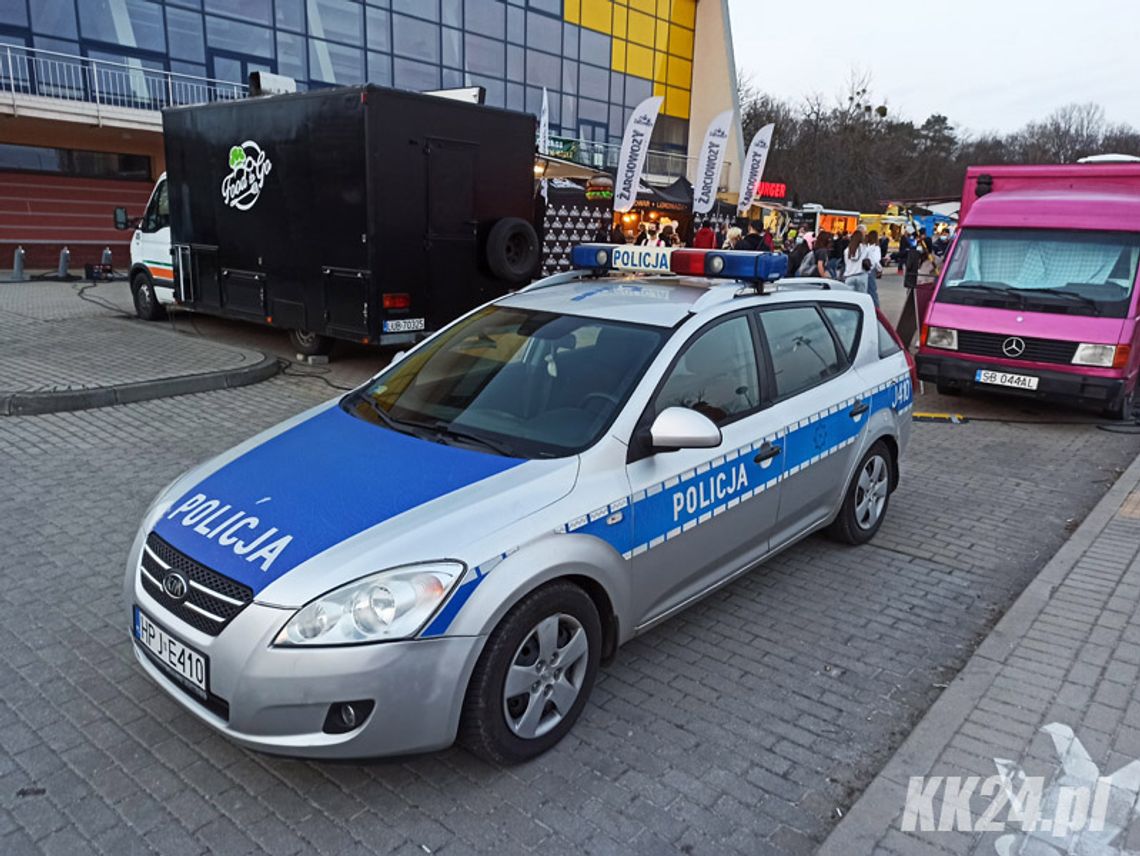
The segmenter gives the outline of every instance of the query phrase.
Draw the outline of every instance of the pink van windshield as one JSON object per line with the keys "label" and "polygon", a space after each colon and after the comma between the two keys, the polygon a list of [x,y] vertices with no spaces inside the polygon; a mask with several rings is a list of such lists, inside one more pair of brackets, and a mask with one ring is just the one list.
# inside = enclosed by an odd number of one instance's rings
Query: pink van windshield
{"label": "pink van windshield", "polygon": [[1140,258],[1140,234],[1119,232],[997,228],[963,228],[936,297],[938,302],[1052,313],[1121,318],[1128,316]]}

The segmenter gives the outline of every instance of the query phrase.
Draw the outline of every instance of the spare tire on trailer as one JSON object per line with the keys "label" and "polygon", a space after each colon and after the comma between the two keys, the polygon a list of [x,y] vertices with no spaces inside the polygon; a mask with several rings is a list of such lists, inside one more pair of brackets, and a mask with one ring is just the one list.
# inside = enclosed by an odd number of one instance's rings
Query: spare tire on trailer
{"label": "spare tire on trailer", "polygon": [[496,277],[515,284],[528,282],[537,271],[541,260],[541,252],[537,234],[532,224],[522,218],[508,217],[495,222],[488,234],[486,246],[486,260],[489,268]]}

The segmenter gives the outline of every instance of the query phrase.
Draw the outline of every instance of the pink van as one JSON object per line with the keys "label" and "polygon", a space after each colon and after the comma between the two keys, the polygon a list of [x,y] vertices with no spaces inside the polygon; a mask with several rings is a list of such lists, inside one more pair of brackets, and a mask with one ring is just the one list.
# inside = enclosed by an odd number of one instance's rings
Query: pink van
{"label": "pink van", "polygon": [[936,383],[939,391],[990,390],[1095,407],[1122,419],[1131,416],[1140,356],[1136,279],[1140,257],[1140,163],[971,167],[966,174],[958,232],[925,315],[917,361],[920,379]]}

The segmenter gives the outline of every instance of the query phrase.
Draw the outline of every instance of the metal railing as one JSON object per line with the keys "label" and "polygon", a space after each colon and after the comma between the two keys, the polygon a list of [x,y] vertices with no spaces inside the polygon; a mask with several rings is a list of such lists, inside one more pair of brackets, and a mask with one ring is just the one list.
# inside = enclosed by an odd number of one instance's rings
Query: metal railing
{"label": "metal railing", "polygon": [[110,107],[156,110],[171,106],[246,98],[247,87],[241,84],[146,68],[140,64],[112,62],[22,46],[0,43],[0,92],[10,95],[14,104],[17,95],[33,95]]}
{"label": "metal railing", "polygon": [[[613,170],[617,168],[620,155],[620,145],[593,141],[586,141],[551,135],[550,154],[559,157],[602,170]],[[647,152],[644,172],[650,175],[680,177],[687,176],[690,164],[696,159],[685,154],[651,149]],[[722,180],[730,171],[730,165],[726,162],[721,169]],[[719,190],[725,190],[728,186],[723,186]]]}

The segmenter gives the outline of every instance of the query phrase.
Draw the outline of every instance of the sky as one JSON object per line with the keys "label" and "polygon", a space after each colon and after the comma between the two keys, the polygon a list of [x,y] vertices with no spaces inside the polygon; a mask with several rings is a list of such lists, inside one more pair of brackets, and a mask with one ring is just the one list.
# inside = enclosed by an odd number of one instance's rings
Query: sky
{"label": "sky", "polygon": [[817,92],[831,103],[843,92],[852,69],[870,73],[875,105],[885,102],[893,115],[920,123],[931,113],[945,114],[956,128],[973,133],[1013,131],[1067,103],[1095,101],[1105,108],[1107,121],[1140,127],[1140,2],[1133,0],[948,0],[937,2],[856,4],[819,0],[805,5],[776,3],[771,0],[729,0],[736,65],[758,89],[794,101]]}

